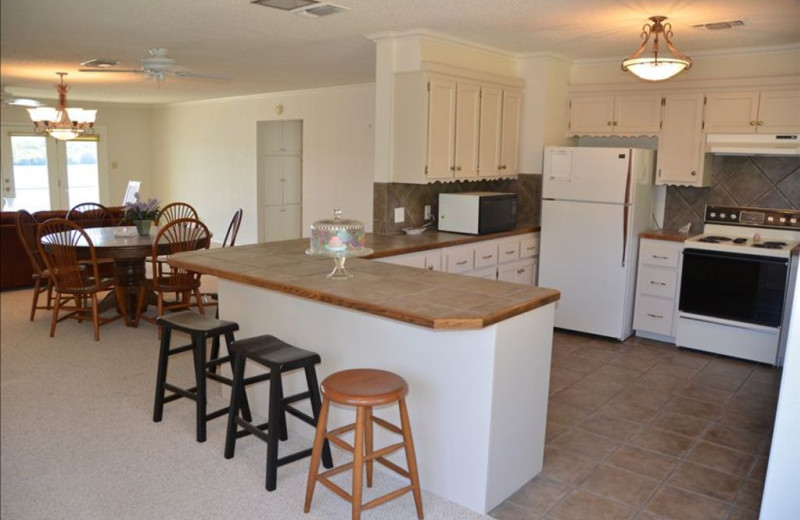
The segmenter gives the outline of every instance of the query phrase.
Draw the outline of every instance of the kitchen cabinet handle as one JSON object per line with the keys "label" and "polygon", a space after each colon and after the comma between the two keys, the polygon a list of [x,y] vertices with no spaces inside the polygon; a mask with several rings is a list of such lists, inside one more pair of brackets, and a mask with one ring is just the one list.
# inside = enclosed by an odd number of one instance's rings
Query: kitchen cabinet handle
{"label": "kitchen cabinet handle", "polygon": [[455,169],[457,170],[455,171],[461,171],[462,169],[462,167],[461,166],[457,166]]}
{"label": "kitchen cabinet handle", "polygon": [[763,124],[763,121],[758,121],[757,124],[757,126],[763,126],[764,122]]}
{"label": "kitchen cabinet handle", "polygon": [[430,265],[425,268],[428,270],[433,270],[433,265]]}
{"label": "kitchen cabinet handle", "polygon": [[663,315],[659,315],[650,313],[647,313],[647,315],[653,318],[659,319],[663,319]]}
{"label": "kitchen cabinet handle", "polygon": [[652,255],[652,258],[657,259],[663,260],[667,260],[669,258],[666,256]]}
{"label": "kitchen cabinet handle", "polygon": [[652,285],[666,286],[667,284],[663,282],[659,282],[651,280],[650,283]]}
{"label": "kitchen cabinet handle", "polygon": [[618,122],[616,121],[614,121],[613,124],[613,126],[618,126]]}
{"label": "kitchen cabinet handle", "polygon": [[505,251],[504,254],[509,255],[515,254],[517,252],[514,250],[508,250],[510,251]]}
{"label": "kitchen cabinet handle", "polygon": [[455,169],[455,166],[451,166],[450,169],[451,171],[455,171],[456,167]]}
{"label": "kitchen cabinet handle", "polygon": [[750,126],[756,126],[756,121],[752,120],[749,123]]}
{"label": "kitchen cabinet handle", "polygon": [[696,176],[697,174],[697,172],[696,171],[692,171],[691,174],[692,176]]}
{"label": "kitchen cabinet handle", "polygon": [[485,255],[487,256],[482,256],[482,259],[490,259],[494,257],[494,255]]}
{"label": "kitchen cabinet handle", "polygon": [[517,274],[523,274],[525,271],[525,269],[523,268],[517,270]]}
{"label": "kitchen cabinet handle", "polygon": [[608,121],[607,124],[607,126],[613,126],[613,122],[612,121]]}
{"label": "kitchen cabinet handle", "polygon": [[466,265],[467,263],[467,262],[465,259],[464,261],[456,262],[456,265]]}

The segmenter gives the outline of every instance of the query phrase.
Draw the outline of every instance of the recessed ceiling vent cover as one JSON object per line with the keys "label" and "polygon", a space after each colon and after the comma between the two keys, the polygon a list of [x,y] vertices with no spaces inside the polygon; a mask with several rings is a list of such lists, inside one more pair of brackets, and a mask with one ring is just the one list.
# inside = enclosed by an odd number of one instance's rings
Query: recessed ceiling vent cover
{"label": "recessed ceiling vent cover", "polygon": [[109,68],[118,65],[119,61],[114,59],[99,58],[80,63],[82,66],[91,67],[105,68]]}
{"label": "recessed ceiling vent cover", "polygon": [[744,22],[740,20],[734,20],[732,21],[713,22],[702,24],[693,25],[692,28],[703,28],[709,30],[715,30],[730,29],[734,27],[745,26]]}
{"label": "recessed ceiling vent cover", "polygon": [[317,18],[330,15],[349,10],[349,8],[337,5],[327,2],[318,2],[314,0],[252,0],[252,3],[283,10],[299,15],[311,18]]}

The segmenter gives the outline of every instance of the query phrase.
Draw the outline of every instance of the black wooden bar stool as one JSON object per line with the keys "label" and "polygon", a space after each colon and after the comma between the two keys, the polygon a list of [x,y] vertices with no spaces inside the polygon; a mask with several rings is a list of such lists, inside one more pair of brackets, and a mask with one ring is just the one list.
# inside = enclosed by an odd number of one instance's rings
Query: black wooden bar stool
{"label": "black wooden bar stool", "polygon": [[[162,420],[164,404],[182,398],[187,398],[196,401],[197,442],[206,441],[206,421],[228,414],[229,406],[207,413],[206,378],[232,386],[232,379],[217,373],[217,368],[220,364],[228,362],[233,368],[233,362],[230,354],[220,357],[220,336],[224,336],[229,350],[234,340],[234,333],[239,327],[237,323],[215,319],[192,311],[184,311],[161,316],[156,320],[163,330],[160,346],[153,421],[158,423]],[[167,382],[168,357],[192,350],[196,386],[189,388],[181,388]],[[192,343],[171,348],[170,345],[173,329],[190,335]],[[243,416],[251,420],[250,408],[245,397],[241,407]],[[207,359],[207,341],[210,337],[212,341],[211,352]]]}
{"label": "black wooden bar stool", "polygon": [[[362,512],[412,491],[418,518],[422,520],[424,516],[415,452],[405,398],[408,392],[408,385],[402,377],[392,372],[374,369],[349,369],[331,374],[322,383],[323,402],[315,437],[309,471],[304,508],[305,513],[309,513],[316,481],[321,483],[352,504],[352,520],[359,520]],[[366,467],[366,486],[372,487],[374,461],[381,464],[409,480],[409,484],[365,503],[361,503],[364,471]],[[353,454],[353,460],[318,474],[322,443],[329,440]],[[356,422],[328,431],[326,423],[331,402],[356,408]],[[373,424],[377,424],[402,437],[402,441],[376,450],[373,446]],[[400,415],[400,427],[373,415],[372,407],[398,403]],[[347,470],[352,470],[352,495],[328,478]],[[386,456],[401,449],[405,451],[407,470],[388,460]],[[338,436],[354,430],[354,441],[352,446]]]}
{"label": "black wooden bar stool", "polygon": [[[321,401],[315,366],[322,361],[318,354],[292,346],[271,335],[265,335],[236,341],[228,347],[234,359],[233,386],[229,410],[224,457],[228,460],[234,456],[236,439],[252,434],[267,442],[266,471],[266,490],[271,491],[276,489],[278,467],[311,455],[313,449],[309,448],[278,458],[278,440],[287,440],[286,417],[287,412],[313,427],[317,425]],[[253,424],[252,418],[238,411],[247,403],[245,388],[249,384],[270,380],[269,391],[268,422],[259,425]],[[283,396],[282,373],[300,368],[304,369],[308,390],[289,396]],[[245,378],[245,366],[248,359],[269,369],[268,373]],[[309,398],[313,417],[295,408],[292,403]],[[322,450],[322,462],[328,469],[333,466],[329,445],[326,443]],[[237,425],[244,429],[238,430]]]}

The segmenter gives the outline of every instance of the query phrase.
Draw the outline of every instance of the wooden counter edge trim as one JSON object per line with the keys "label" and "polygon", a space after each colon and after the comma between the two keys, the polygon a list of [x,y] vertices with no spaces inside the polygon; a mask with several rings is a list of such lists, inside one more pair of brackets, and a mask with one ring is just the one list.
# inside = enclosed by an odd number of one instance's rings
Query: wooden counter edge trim
{"label": "wooden counter edge trim", "polygon": [[678,231],[652,230],[639,233],[639,238],[675,242],[683,242],[687,239],[700,234],[698,233],[683,233]]}
{"label": "wooden counter edge trim", "polygon": [[240,273],[235,273],[170,257],[168,263],[174,266],[236,282],[267,289],[338,306],[352,309],[387,318],[437,330],[474,330],[481,329],[517,315],[560,300],[560,291],[548,289],[549,293],[535,300],[513,306],[498,312],[487,314],[485,318],[463,317],[432,318],[405,312],[400,312],[378,305],[329,294],[288,284],[270,281]]}
{"label": "wooden counter edge trim", "polygon": [[538,232],[541,230],[540,226],[529,226],[507,231],[495,233],[488,235],[466,235],[440,242],[433,242],[400,248],[377,251],[370,255],[362,258],[369,259],[376,259],[431,250],[462,245],[490,240],[506,238],[512,236]]}

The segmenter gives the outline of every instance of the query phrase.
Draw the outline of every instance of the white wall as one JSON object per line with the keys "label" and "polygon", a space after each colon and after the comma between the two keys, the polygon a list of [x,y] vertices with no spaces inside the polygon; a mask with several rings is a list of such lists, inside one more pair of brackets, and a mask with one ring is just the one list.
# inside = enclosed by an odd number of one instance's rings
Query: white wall
{"label": "white wall", "polygon": [[762,502],[760,518],[772,520],[792,520],[800,517],[800,505],[797,494],[800,489],[800,275],[796,281],[787,348],[785,357],[775,424]]}
{"label": "white wall", "polygon": [[[316,220],[332,217],[333,207],[342,207],[345,217],[363,221],[368,231],[372,228],[375,98],[375,85],[356,85],[305,91],[297,91],[165,106],[156,110],[153,125],[154,174],[157,197],[169,201],[184,201],[194,205],[215,236],[223,236],[234,209],[243,207],[244,217],[237,244],[258,242],[257,145],[257,122],[274,120],[303,120],[303,235],[308,236],[308,226]],[[277,115],[275,109],[280,104],[283,108],[282,115]]]}
{"label": "white wall", "polygon": [[[142,181],[141,190],[144,197],[155,194],[152,176],[151,125],[152,109],[148,106],[80,102],[74,104],[83,108],[98,109],[96,126],[106,131],[102,136],[98,131],[98,136],[105,142],[108,156],[109,176],[108,200],[100,200],[105,206],[120,206],[129,179],[136,179]],[[29,124],[33,127],[27,112],[23,107],[10,106],[1,108],[0,117],[3,124],[14,123]],[[53,101],[47,105],[56,106]]]}

